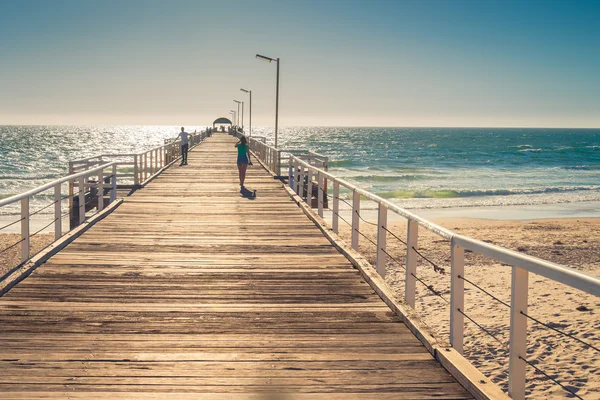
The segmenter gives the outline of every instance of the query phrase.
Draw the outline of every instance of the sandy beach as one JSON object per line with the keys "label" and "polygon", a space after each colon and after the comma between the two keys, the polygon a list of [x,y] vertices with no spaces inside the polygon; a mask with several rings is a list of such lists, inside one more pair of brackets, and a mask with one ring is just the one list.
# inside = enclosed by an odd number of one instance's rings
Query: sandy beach
{"label": "sandy beach", "polygon": [[[600,275],[600,218],[576,219],[546,219],[526,221],[506,221],[457,218],[437,219],[438,224],[462,234],[568,266],[596,276]],[[529,320],[528,325],[528,359],[585,399],[600,399],[600,356],[597,352]],[[465,357],[507,391],[509,324],[509,309],[465,282],[465,308],[468,315],[496,336],[500,343],[480,330],[477,326],[465,319]],[[596,297],[534,275],[529,276],[529,315],[554,327],[572,334],[596,346],[600,346],[600,321],[598,317],[600,303]],[[419,251],[436,264],[447,269],[445,274],[436,273],[428,262],[422,260],[418,261],[418,276],[450,300],[450,250],[449,243],[421,228],[419,234]],[[510,290],[511,268],[484,257],[467,252],[465,256],[465,277],[510,305]],[[421,284],[417,282],[417,309],[433,333],[440,339],[449,341],[449,305]],[[529,367],[528,372],[528,390],[531,399],[566,398],[566,392]],[[400,296],[404,294],[404,268],[391,261],[387,265],[386,281]],[[404,260],[406,249],[400,242],[388,235],[388,252],[400,261]],[[360,250],[373,265],[375,261],[375,247],[361,236]],[[405,222],[394,221],[389,224],[392,231],[402,238],[406,236]],[[360,230],[375,242],[376,227],[361,222]],[[340,221],[341,236],[349,243],[350,228]]]}
{"label": "sandy beach", "polygon": [[[0,277],[2,276],[11,269],[20,263],[21,251],[20,243],[15,246],[0,254]],[[31,238],[31,254],[33,255],[38,252],[49,244],[54,240],[54,233],[40,233]],[[5,249],[21,240],[21,236],[18,234],[0,234],[0,249]]]}

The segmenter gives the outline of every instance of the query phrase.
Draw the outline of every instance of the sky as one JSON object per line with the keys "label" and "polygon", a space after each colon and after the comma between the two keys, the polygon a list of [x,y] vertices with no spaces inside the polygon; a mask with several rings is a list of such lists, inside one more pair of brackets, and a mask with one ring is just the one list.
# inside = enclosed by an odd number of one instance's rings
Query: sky
{"label": "sky", "polygon": [[280,126],[445,126],[526,127],[600,127],[600,1],[395,0],[209,1],[160,0],[0,1],[0,6],[0,124],[130,124],[205,125],[237,108],[233,100],[245,101],[245,125],[248,125],[248,95],[238,89],[252,89],[252,125],[270,126],[274,125],[276,65],[255,59],[257,53],[280,59]]}

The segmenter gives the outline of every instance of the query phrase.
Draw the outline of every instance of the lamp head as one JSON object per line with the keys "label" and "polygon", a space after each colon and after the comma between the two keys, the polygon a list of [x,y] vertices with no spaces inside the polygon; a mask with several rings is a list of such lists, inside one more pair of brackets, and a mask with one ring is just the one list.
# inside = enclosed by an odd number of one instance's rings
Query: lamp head
{"label": "lamp head", "polygon": [[256,58],[260,60],[265,61],[270,63],[275,60],[269,57],[264,56],[259,54],[256,54]]}
{"label": "lamp head", "polygon": [[243,92],[248,93],[251,91],[249,90],[247,90],[242,88],[243,89],[239,89]]}
{"label": "lamp head", "polygon": [[241,103],[243,102],[236,100],[232,100],[235,102],[239,104],[240,103]]}

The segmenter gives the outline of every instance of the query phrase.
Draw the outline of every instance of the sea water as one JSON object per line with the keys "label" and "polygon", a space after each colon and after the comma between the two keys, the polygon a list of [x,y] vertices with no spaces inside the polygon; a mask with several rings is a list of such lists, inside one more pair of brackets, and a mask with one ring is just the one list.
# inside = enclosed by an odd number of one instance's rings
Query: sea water
{"label": "sea water", "polygon": [[[281,149],[308,149],[329,156],[329,171],[405,208],[432,209],[471,207],[530,206],[600,201],[600,129],[392,128],[304,127],[288,127],[280,130],[278,139]],[[0,126],[0,199],[17,194],[66,174],[69,160],[101,154],[137,152],[163,144],[165,138],[176,138],[179,126]],[[271,128],[253,127],[253,134],[265,136],[272,143],[273,133]],[[17,208],[7,208],[0,213],[14,213]],[[186,127],[189,133],[203,126]]]}

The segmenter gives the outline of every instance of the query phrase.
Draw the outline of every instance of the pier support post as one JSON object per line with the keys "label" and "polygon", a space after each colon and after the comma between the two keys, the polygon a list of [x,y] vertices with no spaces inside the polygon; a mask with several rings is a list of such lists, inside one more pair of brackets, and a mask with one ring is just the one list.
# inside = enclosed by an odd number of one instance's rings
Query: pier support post
{"label": "pier support post", "polygon": [[26,197],[21,200],[21,257],[21,261],[23,262],[29,259],[30,251],[30,222],[29,197]]}
{"label": "pier support post", "polygon": [[55,229],[55,240],[59,240],[62,235],[62,211],[61,204],[62,206],[61,191],[61,184],[56,184],[54,187],[55,211],[54,209],[55,219],[54,225]]}
{"label": "pier support post", "polygon": [[511,300],[510,336],[509,355],[509,395],[512,399],[521,400],[525,398],[526,382],[526,364],[524,360],[527,356],[526,352],[527,348],[527,320],[526,316],[528,304],[528,271],[517,267],[512,267]]}
{"label": "pier support post", "polygon": [[385,278],[386,268],[386,261],[387,261],[385,252],[386,250],[386,244],[387,234],[386,230],[387,222],[387,214],[388,208],[383,204],[379,202],[378,213],[378,223],[377,242],[376,265],[376,269],[379,275],[383,278]]}
{"label": "pier support post", "polygon": [[453,238],[451,242],[451,294],[450,317],[450,344],[458,353],[463,354],[464,330],[464,316],[458,310],[464,311],[464,280],[459,277],[464,277],[464,249],[456,245]]}
{"label": "pier support post", "polygon": [[352,233],[351,238],[352,248],[358,251],[359,241],[359,226],[360,204],[360,194],[355,190],[353,191],[352,224]]}
{"label": "pier support post", "polygon": [[332,229],[334,233],[338,234],[339,224],[339,183],[336,181],[334,181],[333,186],[333,200],[332,211]]}
{"label": "pier support post", "polygon": [[414,249],[418,248],[418,223],[409,219],[408,223],[407,238],[406,275],[405,282],[405,301],[414,309],[416,305],[416,285],[417,265],[417,254]]}

